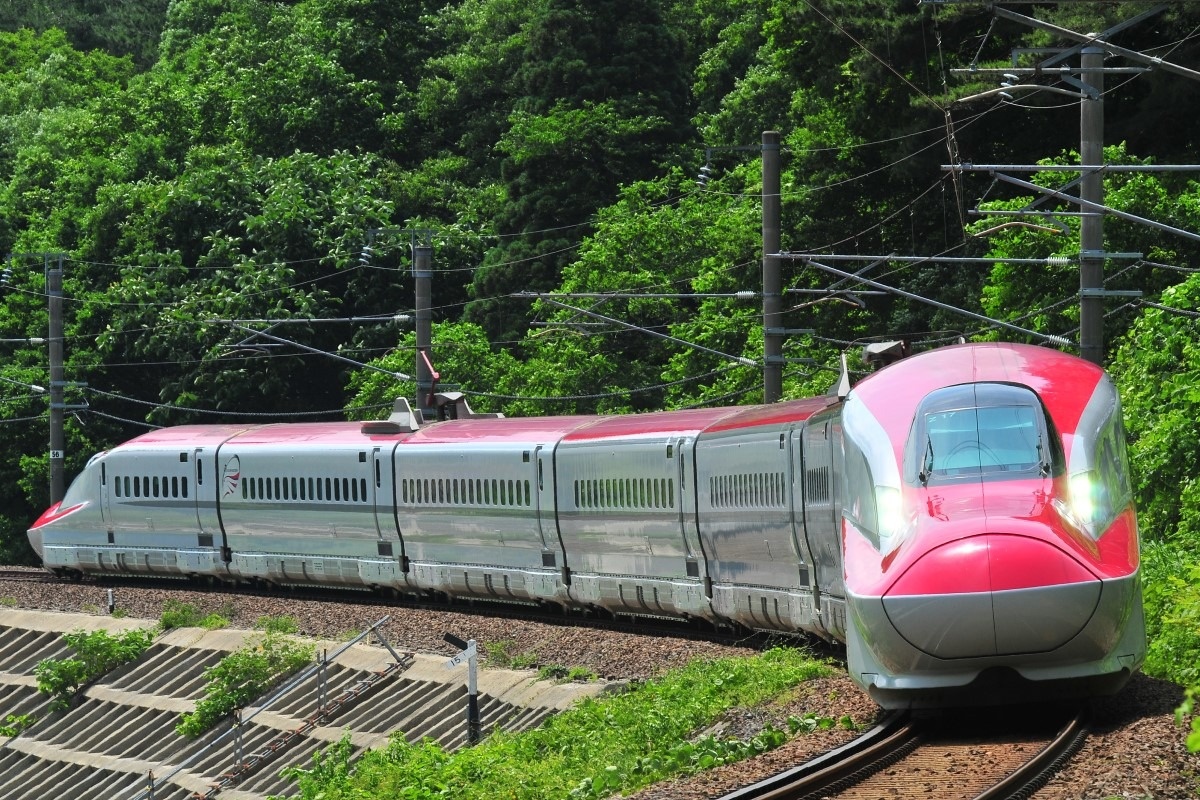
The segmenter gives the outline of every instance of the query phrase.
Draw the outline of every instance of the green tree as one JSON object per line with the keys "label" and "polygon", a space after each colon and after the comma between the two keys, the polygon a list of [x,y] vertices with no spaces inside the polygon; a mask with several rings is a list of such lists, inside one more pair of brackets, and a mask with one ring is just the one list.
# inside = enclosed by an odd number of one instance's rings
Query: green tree
{"label": "green tree", "polygon": [[662,3],[630,0],[550,0],[526,30],[525,48],[515,78],[516,96],[498,148],[504,155],[501,173],[508,201],[496,219],[496,231],[513,236],[489,251],[476,275],[466,319],[480,323],[493,339],[515,342],[524,332],[530,316],[526,304],[505,298],[511,291],[552,289],[582,236],[589,232],[595,210],[612,201],[621,185],[653,177],[687,135],[690,100],[686,79],[686,50],[681,33],[666,20]]}

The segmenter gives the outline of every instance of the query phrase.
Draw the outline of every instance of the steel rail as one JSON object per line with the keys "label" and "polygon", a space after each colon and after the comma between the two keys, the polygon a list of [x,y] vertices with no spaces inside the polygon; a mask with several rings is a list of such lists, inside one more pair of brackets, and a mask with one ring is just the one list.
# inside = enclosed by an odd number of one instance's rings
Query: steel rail
{"label": "steel rail", "polygon": [[719,800],[797,800],[819,794],[822,796],[858,782],[901,758],[917,746],[919,742],[915,723],[907,713],[893,712],[865,734],[840,747],[791,769],[725,795]]}
{"label": "steel rail", "polygon": [[1082,708],[1060,729],[1051,742],[1021,767],[986,791],[976,796],[973,800],[1026,800],[1046,784],[1049,778],[1081,749],[1088,732],[1088,712]]}

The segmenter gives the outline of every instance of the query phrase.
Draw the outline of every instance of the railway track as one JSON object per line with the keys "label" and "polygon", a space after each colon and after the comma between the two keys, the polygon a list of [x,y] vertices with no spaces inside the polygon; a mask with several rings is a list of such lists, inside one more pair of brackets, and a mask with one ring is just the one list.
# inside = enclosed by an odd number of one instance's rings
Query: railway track
{"label": "railway track", "polygon": [[898,800],[937,797],[941,800],[1027,800],[1080,748],[1086,735],[1086,713],[1076,710],[1064,722],[1059,714],[1056,728],[1043,717],[1035,721],[1007,718],[966,720],[950,717],[916,721],[907,714],[894,713],[861,737],[814,760],[724,796],[723,800]]}
{"label": "railway track", "polygon": [[65,587],[90,586],[102,588],[161,589],[186,592],[199,591],[211,596],[295,600],[410,609],[442,613],[463,613],[556,626],[586,626],[593,629],[743,646],[761,650],[773,642],[802,640],[817,654],[832,655],[826,643],[812,637],[748,630],[732,626],[719,628],[704,622],[618,614],[589,610],[565,610],[549,606],[473,598],[459,598],[446,595],[425,596],[397,593],[382,594],[359,588],[296,584],[278,585],[242,583],[201,582],[181,576],[160,577],[117,574],[64,577],[36,568],[0,567],[0,581],[10,581],[60,584]]}
{"label": "railway track", "polygon": [[35,568],[0,568],[0,580],[8,581],[31,582],[45,583],[59,580],[47,571]]}

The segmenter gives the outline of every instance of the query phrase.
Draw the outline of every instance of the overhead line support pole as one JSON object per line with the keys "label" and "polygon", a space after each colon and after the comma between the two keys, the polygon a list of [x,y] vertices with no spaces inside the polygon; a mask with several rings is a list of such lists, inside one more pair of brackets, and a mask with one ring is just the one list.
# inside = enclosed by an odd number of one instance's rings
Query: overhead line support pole
{"label": "overhead line support pole", "polygon": [[416,346],[415,363],[416,387],[416,403],[425,420],[436,418],[437,411],[433,404],[434,376],[429,356],[432,341],[431,326],[431,285],[433,273],[431,268],[432,248],[430,243],[413,241],[412,268],[415,290],[415,305],[414,309]]}
{"label": "overhead line support pole", "polygon": [[[1103,289],[1104,257],[1103,212],[1082,215],[1080,226],[1080,356],[1094,364],[1102,365],[1104,360],[1104,300],[1099,291]],[[1081,135],[1080,164],[1083,171],[1080,183],[1080,199],[1097,206],[1104,205],[1104,189],[1102,172],[1089,168],[1103,165],[1104,91],[1104,51],[1103,47],[1089,46],[1081,50],[1081,81],[1091,90],[1084,94],[1081,104],[1080,131]]]}
{"label": "overhead line support pole", "polygon": [[780,260],[781,220],[780,134],[776,131],[763,131],[762,136],[762,243],[763,249],[762,272],[762,303],[764,336],[763,403],[773,403],[782,398],[783,351],[782,288]]}
{"label": "overhead line support pole", "polygon": [[[48,301],[49,323],[48,335],[50,422],[49,461],[50,504],[54,505],[62,500],[65,491],[64,376],[63,276],[63,265],[64,255],[46,253],[44,259]],[[57,258],[56,264],[51,266],[51,257]]]}

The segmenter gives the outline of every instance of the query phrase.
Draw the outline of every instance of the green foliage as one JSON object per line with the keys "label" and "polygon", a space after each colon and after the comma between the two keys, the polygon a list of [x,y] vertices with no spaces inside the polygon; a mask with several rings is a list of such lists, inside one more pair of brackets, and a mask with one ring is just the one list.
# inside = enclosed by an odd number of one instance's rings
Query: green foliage
{"label": "green foliage", "polygon": [[1181,684],[1195,691],[1200,687],[1200,560],[1195,553],[1183,553],[1177,545],[1169,543],[1148,543],[1143,554],[1142,568],[1143,590],[1148,643],[1147,656],[1143,669],[1147,674]]}
{"label": "green foliage", "polygon": [[810,713],[798,717],[793,715],[788,717],[787,724],[788,732],[793,735],[801,732],[808,733],[820,730],[830,730],[839,726],[847,730],[855,730],[857,725],[851,717],[847,715],[836,721],[828,717],[819,717],[814,714]]}
{"label": "green foliage", "polygon": [[483,648],[488,666],[497,668],[528,669],[536,664],[536,657],[530,653],[524,653],[516,651],[516,643],[511,640],[484,643]]}
{"label": "green foliage", "polygon": [[230,613],[224,613],[220,611],[204,612],[194,605],[180,601],[169,599],[164,602],[160,620],[160,626],[163,630],[186,627],[199,627],[211,630],[227,627],[230,623]]}
{"label": "green foliage", "polygon": [[1188,751],[1193,753],[1200,752],[1200,715],[1195,715],[1196,700],[1200,693],[1200,688],[1193,686],[1187,689],[1184,700],[1176,710],[1176,718],[1177,724],[1182,724],[1185,718],[1189,718],[1189,732],[1186,737],[1185,742]]}
{"label": "green foliage", "polygon": [[556,665],[544,665],[538,671],[539,679],[561,682],[588,682],[598,679],[596,673],[584,667],[577,666],[567,667]]}
{"label": "green foliage", "polygon": [[10,714],[6,716],[4,724],[0,724],[0,736],[5,737],[14,737],[35,724],[37,720],[34,716],[29,714],[17,715]]}
{"label": "green foliage", "polygon": [[299,629],[298,624],[294,617],[288,616],[260,616],[256,621],[254,625],[255,629],[262,630],[269,634],[296,634]]}
{"label": "green foliage", "polygon": [[194,738],[208,730],[223,718],[264,693],[283,679],[313,660],[314,645],[298,642],[277,633],[268,633],[230,653],[204,671],[205,684],[203,697],[197,702],[194,711],[183,713],[175,729],[181,735]]}
{"label": "green foliage", "polygon": [[131,629],[119,635],[113,635],[103,629],[90,632],[79,630],[63,634],[63,640],[76,655],[60,659],[44,659],[35,666],[35,673],[39,692],[50,696],[52,710],[66,709],[80,688],[117,667],[137,659],[152,643],[155,631],[147,629]]}
{"label": "green foliage", "polygon": [[306,769],[298,765],[287,767],[280,772],[281,777],[296,781],[298,785],[299,797],[306,798],[320,797],[321,787],[339,784],[345,781],[349,775],[351,759],[356,751],[348,731],[339,741],[322,750],[317,750],[312,754],[312,768]]}
{"label": "green foliage", "polygon": [[301,782],[301,798],[331,800],[382,796],[412,799],[437,797],[486,798],[605,797],[616,791],[628,793],[669,776],[695,771],[760,753],[784,742],[788,734],[771,727],[747,741],[698,735],[729,709],[756,706],[801,682],[826,673],[827,668],[796,650],[777,649],[752,658],[698,662],[620,694],[585,701],[548,721],[543,727],[516,735],[497,732],[475,747],[449,755],[431,741],[411,744],[396,736],[385,750],[364,754],[352,775],[346,775],[344,756],[327,769],[328,779],[318,780],[312,771]]}

